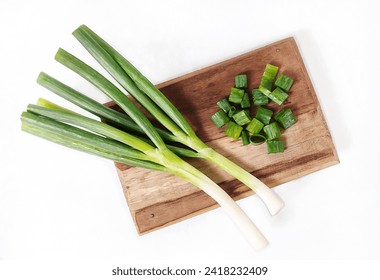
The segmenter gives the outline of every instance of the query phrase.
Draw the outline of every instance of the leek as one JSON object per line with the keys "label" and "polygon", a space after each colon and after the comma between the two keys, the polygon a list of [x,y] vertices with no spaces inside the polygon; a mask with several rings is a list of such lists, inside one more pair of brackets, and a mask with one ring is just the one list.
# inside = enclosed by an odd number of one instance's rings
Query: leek
{"label": "leek", "polygon": [[233,117],[234,121],[239,125],[242,126],[250,122],[251,120],[249,114],[246,110],[242,110],[234,114]]}
{"label": "leek", "polygon": [[235,106],[231,106],[229,109],[228,113],[228,117],[231,117],[229,118],[234,117],[232,116],[236,113],[236,109],[237,110]]}
{"label": "leek", "polygon": [[242,100],[240,104],[242,109],[245,109],[250,108],[251,105],[250,102],[248,93],[244,93]]}
{"label": "leek", "polygon": [[[92,100],[81,93],[45,74],[41,73],[37,80],[39,84],[108,122],[106,123],[86,117],[56,105],[48,101],[40,100],[38,105],[29,105],[26,112],[21,115],[22,129],[27,132],[65,146],[126,164],[170,173],[186,180],[201,189],[215,200],[230,216],[247,238],[254,248],[261,249],[267,245],[266,239],[248,217],[226,192],[200,171],[179,157],[175,152],[180,153],[181,148],[174,149],[164,141],[176,142],[187,146],[190,150],[184,148],[182,152],[191,156],[208,159],[225,170],[255,191],[265,203],[271,214],[277,213],[283,206],[283,201],[271,190],[264,184],[246,171],[212,149],[199,139],[189,124],[176,108],[157,88],[123,57],[103,40],[85,26],[80,26],[73,34],[80,42],[111,76],[153,116],[167,129],[156,129],[140,109],[117,87],[95,70],[61,48],[57,53],[56,60],[80,75],[91,83],[109,97],[126,113],[128,117]],[[237,88],[235,93],[242,94]],[[128,129],[122,131],[119,126]],[[236,98],[235,103],[242,102]]]}
{"label": "leek", "polygon": [[267,64],[264,71],[263,75],[260,82],[260,86],[259,87],[268,89],[270,91],[273,85],[273,83],[278,71],[278,67],[270,64]]}
{"label": "leek", "polygon": [[252,91],[253,99],[253,103],[255,106],[259,106],[266,105],[269,103],[269,100],[267,96],[262,93],[259,89],[253,89]]}
{"label": "leek", "polygon": [[260,132],[264,126],[264,124],[257,119],[255,118],[253,118],[250,123],[246,126],[246,130],[250,132],[252,134],[256,134]]}
{"label": "leek", "polygon": [[211,116],[211,119],[215,125],[219,128],[225,125],[230,119],[225,112],[221,109],[215,113],[215,114]]}
{"label": "leek", "polygon": [[278,139],[276,140],[271,140],[267,141],[267,150],[268,154],[273,153],[280,153],[284,151],[284,142],[282,140],[278,140]]}
{"label": "leek", "polygon": [[217,105],[226,113],[228,113],[231,107],[231,105],[227,99],[223,99],[219,101],[218,100]]}
{"label": "leek", "polygon": [[276,122],[273,122],[265,126],[264,127],[263,129],[266,135],[267,140],[272,140],[277,138],[281,136],[280,128],[278,126]]}
{"label": "leek", "polygon": [[241,136],[242,140],[242,144],[244,145],[248,145],[250,142],[249,137],[246,131],[242,131]]}
{"label": "leek", "polygon": [[230,137],[236,140],[239,138],[243,130],[243,128],[239,125],[235,123],[232,121],[230,121],[227,126],[226,131],[225,129],[225,134]]}
{"label": "leek", "polygon": [[235,77],[235,87],[238,88],[242,88],[242,89],[247,87],[247,75],[245,74],[241,74],[236,76]]}
{"label": "leek", "polygon": [[250,137],[250,142],[254,145],[258,145],[262,144],[266,141],[266,137],[264,135],[260,134],[252,134]]}
{"label": "leek", "polygon": [[267,125],[270,123],[271,118],[273,114],[273,111],[269,109],[267,109],[263,107],[259,107],[256,112],[255,118],[264,124]]}
{"label": "leek", "polygon": [[[29,105],[26,112],[22,113],[21,117],[22,125],[22,130],[53,142],[78,150],[120,162],[126,164],[169,173],[175,175],[184,179],[201,189],[210,196],[221,206],[237,225],[253,247],[256,249],[262,249],[267,245],[267,241],[261,233],[245,213],[227,193],[201,172],[177,156],[167,148],[165,146],[155,147],[136,137],[111,126],[106,124],[67,110],[49,108],[36,105]],[[148,126],[148,119],[144,119],[147,123]]]}
{"label": "leek", "polygon": [[229,99],[228,99],[231,103],[235,103],[240,104],[242,102],[244,94],[244,90],[243,89],[235,88],[231,88],[230,93]]}
{"label": "leek", "polygon": [[294,81],[289,77],[283,74],[280,74],[275,83],[275,86],[279,87],[285,91],[286,92],[288,92],[290,89]]}
{"label": "leek", "polygon": [[283,109],[274,116],[275,120],[285,129],[287,129],[297,122],[297,120],[292,111],[290,108],[285,108],[287,109]]}
{"label": "leek", "polygon": [[[72,33],[86,49],[121,86],[132,96],[153,116],[168,130],[173,134],[177,142],[181,143],[198,152],[200,156],[212,162],[239,180],[257,193],[264,202],[272,215],[276,214],[284,205],[283,201],[271,190],[263,183],[255,177],[231,161],[215,151],[199,139],[189,124],[174,105],[140,72],[126,59],[100,37],[87,27],[83,25]],[[62,56],[58,53],[56,58],[60,62],[81,75],[100,89],[112,99],[124,110],[129,114],[122,102],[117,102],[120,94],[116,89],[110,90],[107,83],[92,71],[88,72],[90,68],[82,62],[75,58],[68,56]],[[234,102],[239,103],[244,94],[244,90],[233,89]]]}

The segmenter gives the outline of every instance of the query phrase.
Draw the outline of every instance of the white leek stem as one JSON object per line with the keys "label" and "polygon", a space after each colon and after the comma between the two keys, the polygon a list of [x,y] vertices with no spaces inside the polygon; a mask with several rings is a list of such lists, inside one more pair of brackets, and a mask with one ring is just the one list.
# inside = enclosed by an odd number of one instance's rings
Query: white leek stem
{"label": "white leek stem", "polygon": [[254,176],[225,157],[220,154],[209,147],[197,151],[204,157],[209,160],[226,171],[234,177],[253,190],[263,201],[271,214],[272,215],[276,214],[283,208],[284,204],[283,200],[272,190],[262,182]]}
{"label": "white leek stem", "polygon": [[260,250],[264,248],[268,245],[268,242],[261,232],[247,215],[231,197],[221,188],[204,174],[200,172],[196,169],[190,165],[181,171],[186,170],[185,172],[181,172],[181,174],[175,173],[179,176],[190,182],[201,189],[207,194],[215,200],[224,210],[237,226],[246,238],[247,240],[255,250]]}

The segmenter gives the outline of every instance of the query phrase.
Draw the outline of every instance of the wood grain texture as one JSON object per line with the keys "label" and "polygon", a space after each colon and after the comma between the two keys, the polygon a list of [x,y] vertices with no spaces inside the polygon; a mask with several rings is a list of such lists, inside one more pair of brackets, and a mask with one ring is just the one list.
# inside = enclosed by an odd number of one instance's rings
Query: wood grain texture
{"label": "wood grain texture", "polygon": [[[288,38],[259,49],[157,85],[161,90],[180,110],[201,138],[216,150],[249,171],[271,187],[281,184],[335,164],[340,163],[314,90],[294,39]],[[298,119],[297,124],[288,129],[282,136],[286,146],[286,152],[267,155],[266,145],[254,146],[242,146],[241,141],[235,141],[224,136],[224,130],[216,128],[209,118],[218,109],[216,102],[227,96],[237,74],[245,72],[248,76],[249,89],[257,87],[267,62],[281,67],[279,72],[291,76],[295,81],[286,103],[281,106],[275,105],[269,106],[277,112],[284,107],[290,107]],[[124,192],[128,204],[139,234],[143,234],[172,224],[217,207],[214,201],[200,190],[183,180],[167,174],[126,166],[116,163],[116,167]],[[212,164],[202,159],[190,159],[188,161],[206,174],[230,194],[235,200],[252,195],[252,191]]]}

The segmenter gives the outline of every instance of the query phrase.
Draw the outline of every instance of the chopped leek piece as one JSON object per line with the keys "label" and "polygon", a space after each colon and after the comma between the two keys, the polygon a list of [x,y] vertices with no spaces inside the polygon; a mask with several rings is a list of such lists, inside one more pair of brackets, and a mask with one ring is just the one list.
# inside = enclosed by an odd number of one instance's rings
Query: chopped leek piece
{"label": "chopped leek piece", "polygon": [[293,83],[293,79],[283,74],[280,74],[275,83],[275,86],[279,87],[285,91],[288,92]]}
{"label": "chopped leek piece", "polygon": [[226,124],[230,120],[226,113],[221,109],[219,109],[215,114],[211,116],[211,118],[215,125],[219,128]]}
{"label": "chopped leek piece", "polygon": [[234,117],[233,118],[237,124],[242,126],[250,122],[251,120],[249,114],[246,110],[242,110],[232,116]]}
{"label": "chopped leek piece", "polygon": [[274,117],[277,122],[285,129],[287,129],[297,122],[297,120],[290,108],[285,108],[287,109],[283,109],[278,113]]}
{"label": "chopped leek piece", "polygon": [[264,126],[264,124],[257,119],[255,118],[254,117],[248,125],[247,124],[246,130],[252,134],[256,134],[260,132]]}
{"label": "chopped leek piece", "polygon": [[246,108],[248,109],[243,109],[244,112],[245,110],[247,117],[248,115],[250,120],[251,120],[250,113],[250,108]]}
{"label": "chopped leek piece", "polygon": [[247,86],[247,75],[245,74],[240,74],[235,77],[235,87],[238,88],[246,88]]}
{"label": "chopped leek piece", "polygon": [[237,109],[235,108],[237,107],[231,106],[228,112],[228,117],[230,117],[230,118],[235,114]]}
{"label": "chopped leek piece", "polygon": [[280,88],[278,87],[272,92],[269,90],[265,88],[260,86],[259,89],[262,93],[279,105],[280,105],[287,99],[288,95],[287,93]]}
{"label": "chopped leek piece", "polygon": [[217,105],[226,113],[228,113],[231,107],[231,105],[229,101],[225,98],[226,99],[223,99],[217,102]]}
{"label": "chopped leek piece", "polygon": [[242,109],[249,108],[250,108],[250,104],[251,106],[248,93],[244,93],[241,103],[241,105],[240,103]]}
{"label": "chopped leek piece", "polygon": [[268,154],[272,153],[276,153],[283,152],[284,150],[284,142],[281,140],[269,140],[271,141],[267,141],[267,150]]}
{"label": "chopped leek piece", "polygon": [[267,136],[267,140],[272,140],[281,136],[280,128],[279,127],[276,122],[273,122],[265,126],[264,127],[263,129],[265,133]]}
{"label": "chopped leek piece", "polygon": [[250,142],[249,137],[246,131],[242,131],[241,136],[242,137],[242,141],[243,145],[248,145]]}
{"label": "chopped leek piece", "polygon": [[273,111],[270,110],[262,107],[259,107],[256,112],[256,114],[255,118],[262,122],[262,123],[266,125],[270,123],[271,118],[273,114]]}
{"label": "chopped leek piece", "polygon": [[271,93],[271,90],[270,90],[265,87],[260,85],[259,87],[259,91],[265,95],[265,96],[269,97]]}
{"label": "chopped leek piece", "polygon": [[242,89],[235,88],[231,88],[230,93],[229,100],[230,102],[240,104],[244,95],[244,90]]}
{"label": "chopped leek piece", "polygon": [[273,83],[278,71],[278,67],[270,64],[267,64],[265,69],[260,83],[260,87],[263,87],[269,90],[269,92],[272,88]]}
{"label": "chopped leek piece", "polygon": [[263,76],[260,82],[259,88],[262,87],[260,88],[265,88],[270,91],[272,88],[273,84],[273,80],[267,78]]}
{"label": "chopped leek piece", "polygon": [[274,91],[272,92],[270,96],[267,96],[272,100],[277,104],[280,105],[288,98],[288,94],[279,87],[276,87]]}
{"label": "chopped leek piece", "polygon": [[265,142],[266,140],[265,136],[260,134],[252,134],[250,137],[250,142],[254,145],[259,145]]}
{"label": "chopped leek piece", "polygon": [[242,127],[232,121],[230,121],[227,126],[226,131],[225,129],[225,134],[230,137],[236,140],[239,138],[243,129]]}
{"label": "chopped leek piece", "polygon": [[252,90],[253,98],[253,103],[255,106],[259,106],[266,105],[269,103],[269,100],[267,96],[262,93],[259,89],[254,89]]}
{"label": "chopped leek piece", "polygon": [[270,64],[267,64],[265,69],[264,72],[263,76],[269,79],[274,80],[276,76],[278,71],[278,67]]}

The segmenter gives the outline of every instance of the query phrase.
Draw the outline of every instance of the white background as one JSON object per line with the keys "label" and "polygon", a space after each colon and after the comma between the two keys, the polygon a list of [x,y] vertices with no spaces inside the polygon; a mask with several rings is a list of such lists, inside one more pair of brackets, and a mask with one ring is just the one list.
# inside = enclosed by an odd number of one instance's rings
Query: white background
{"label": "white background", "polygon": [[[0,259],[69,259],[73,260],[120,259],[142,262],[147,259],[186,261],[193,259],[204,261],[301,259],[380,259],[380,118],[379,114],[380,96],[379,88],[380,46],[380,1],[112,1],[16,1],[0,0],[0,55],[1,102],[0,117]],[[257,197],[250,197],[239,202],[267,237],[271,245],[261,252],[254,252],[220,208],[202,215],[141,237],[137,235],[112,162],[73,151],[21,132],[19,116],[28,103],[34,103],[38,97],[44,97],[71,108],[75,108],[37,85],[35,81],[38,74],[42,70],[86,92],[102,103],[108,100],[89,85],[54,61],[54,55],[58,47],[63,47],[96,66],[96,64],[71,35],[72,31],[83,22],[108,40],[125,55],[155,83],[163,81],[198,69],[290,36],[295,37],[313,83],[337,150],[341,163],[274,188],[286,202],[286,208],[275,217],[270,217]]]}

